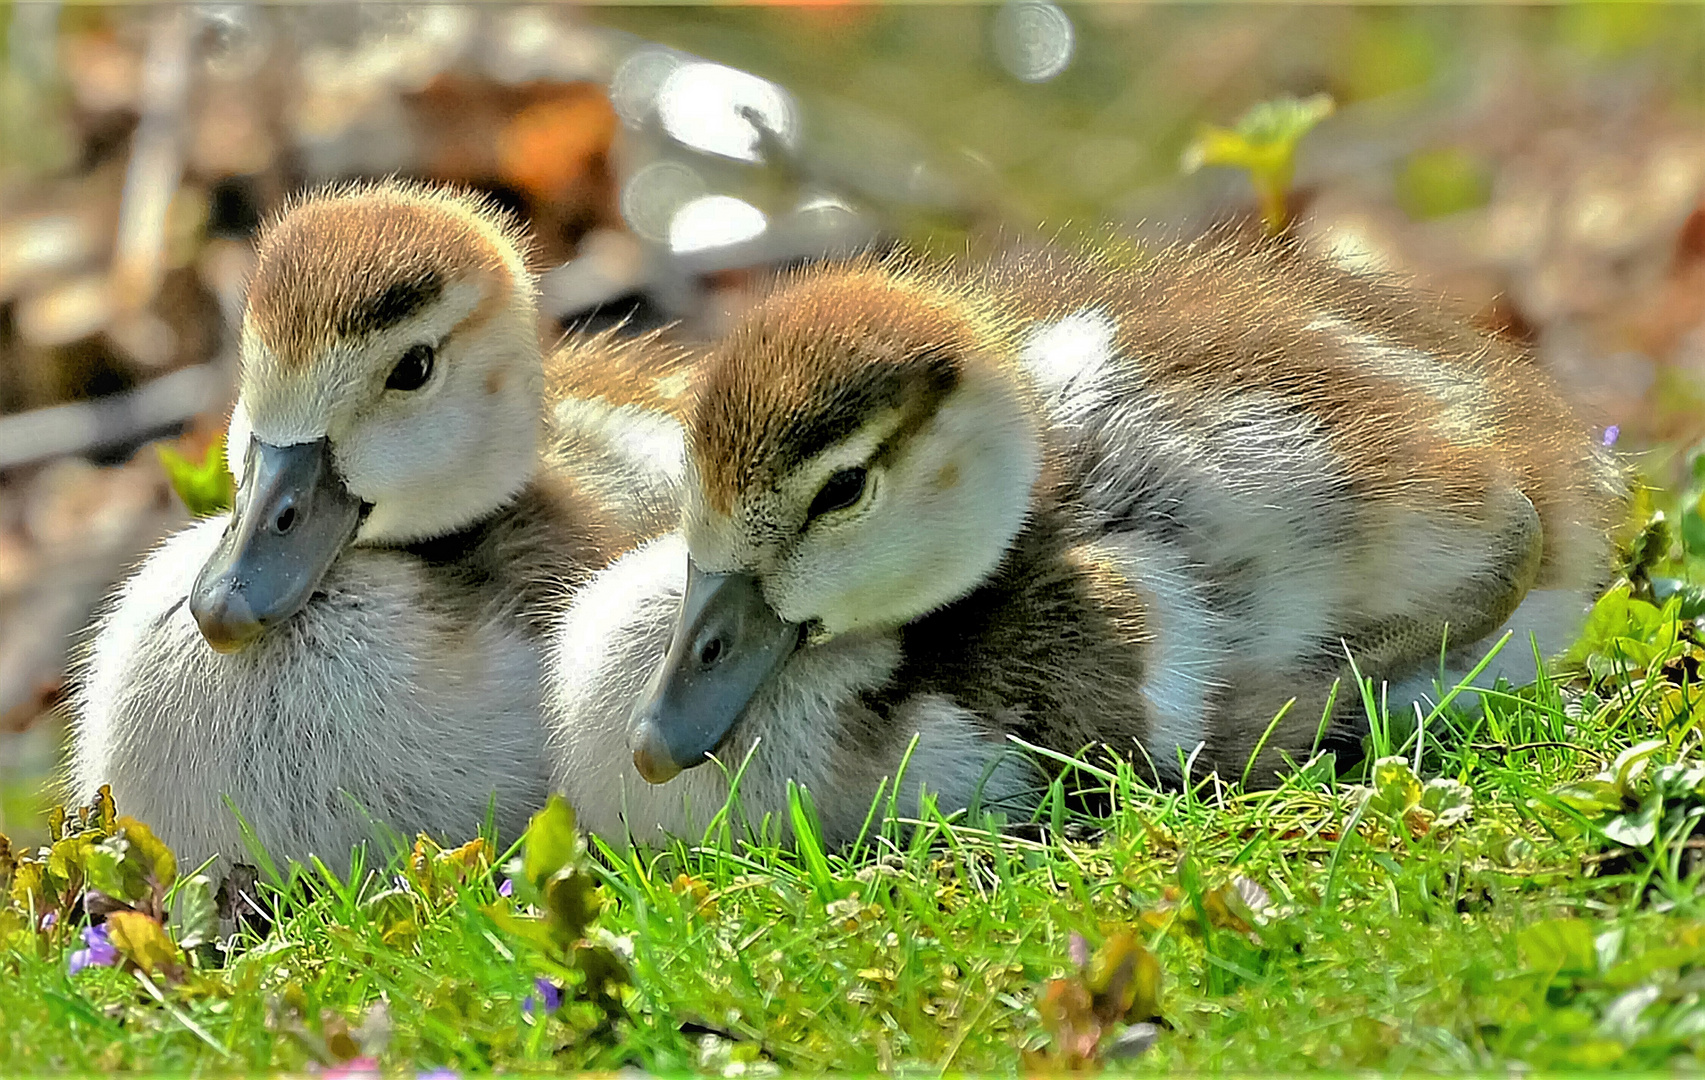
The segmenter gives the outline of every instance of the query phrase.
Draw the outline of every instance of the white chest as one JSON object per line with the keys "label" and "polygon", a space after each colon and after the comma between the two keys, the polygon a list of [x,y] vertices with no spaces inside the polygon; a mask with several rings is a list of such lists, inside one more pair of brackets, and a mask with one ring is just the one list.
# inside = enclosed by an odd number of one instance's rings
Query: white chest
{"label": "white chest", "polygon": [[240,861],[245,854],[236,814],[242,814],[276,862],[317,853],[335,867],[353,844],[376,835],[428,832],[450,842],[472,837],[495,807],[498,828],[512,837],[543,797],[537,646],[504,620],[475,618],[409,555],[353,548],[333,567],[316,598],[290,622],[244,652],[220,656],[202,640],[182,600],[224,522],[200,522],[171,538],[126,583],[93,642],[80,696],[72,779],[80,796],[111,782],[119,810],[148,822],[190,863],[215,854]]}

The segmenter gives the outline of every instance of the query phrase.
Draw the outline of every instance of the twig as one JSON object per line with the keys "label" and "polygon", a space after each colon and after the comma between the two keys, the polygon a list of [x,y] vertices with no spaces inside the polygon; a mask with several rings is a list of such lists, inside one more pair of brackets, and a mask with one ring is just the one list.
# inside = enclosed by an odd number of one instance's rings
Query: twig
{"label": "twig", "polygon": [[1538,741],[1518,744],[1488,743],[1470,743],[1471,748],[1478,751],[1508,754],[1528,750],[1547,748],[1554,749],[1568,749],[1577,751],[1589,757],[1602,758],[1603,756],[1573,743],[1561,741]]}
{"label": "twig", "polygon": [[125,310],[136,311],[152,302],[161,282],[168,210],[182,175],[193,47],[192,30],[198,16],[191,10],[168,8],[160,10],[151,29],[142,65],[141,106],[142,115],[133,139],[114,245],[113,280]]}
{"label": "twig", "polygon": [[0,417],[0,471],[65,455],[83,454],[140,441],[186,422],[218,403],[228,391],[228,377],[217,362],[188,366],[151,380],[133,391]]}
{"label": "twig", "polygon": [[[1599,852],[1587,854],[1581,857],[1582,863],[1586,865],[1595,865],[1633,854],[1637,849],[1625,847],[1617,847]],[[1677,846],[1685,850],[1705,850],[1705,838],[1692,838]]]}

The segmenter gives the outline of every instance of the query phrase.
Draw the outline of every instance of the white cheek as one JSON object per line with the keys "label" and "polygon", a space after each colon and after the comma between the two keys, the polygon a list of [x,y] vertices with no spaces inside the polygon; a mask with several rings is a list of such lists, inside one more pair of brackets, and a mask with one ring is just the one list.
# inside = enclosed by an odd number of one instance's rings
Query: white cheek
{"label": "white cheek", "polygon": [[830,635],[860,628],[901,625],[968,594],[993,572],[1025,521],[1041,460],[1036,430],[1020,402],[995,388],[972,388],[941,410],[929,434],[912,447],[897,466],[883,474],[867,514],[807,538],[770,582],[770,598],[782,616],[794,621],[819,620]]}
{"label": "white cheek", "polygon": [[474,368],[461,379],[451,378],[434,397],[417,402],[382,402],[380,410],[353,425],[335,442],[338,464],[350,491],[373,506],[358,538],[364,542],[401,542],[445,534],[479,519],[507,502],[531,477],[537,461],[541,418],[536,400],[523,391],[492,394],[485,391],[482,372]]}
{"label": "white cheek", "polygon": [[240,482],[246,466],[246,459],[252,435],[252,427],[242,401],[238,400],[234,408],[226,434],[226,461],[228,470],[236,481]]}

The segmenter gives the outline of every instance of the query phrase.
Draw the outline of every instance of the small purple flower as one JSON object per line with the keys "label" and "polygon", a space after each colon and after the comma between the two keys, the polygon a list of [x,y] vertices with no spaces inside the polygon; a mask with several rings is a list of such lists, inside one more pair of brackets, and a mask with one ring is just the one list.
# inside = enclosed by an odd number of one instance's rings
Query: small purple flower
{"label": "small purple flower", "polygon": [[1620,431],[1620,426],[1614,424],[1607,427],[1603,434],[1602,441],[1602,445],[1606,447],[1611,447],[1615,445],[1619,437]]}
{"label": "small purple flower", "polygon": [[83,928],[82,938],[86,947],[72,952],[68,960],[68,973],[74,975],[89,966],[114,967],[119,961],[119,952],[109,939],[107,927],[103,925]]}
{"label": "small purple flower", "polygon": [[55,911],[49,911],[42,915],[39,924],[40,932],[45,933],[51,932],[57,924],[59,914]]}
{"label": "small purple flower", "polygon": [[562,991],[553,981],[539,976],[535,981],[535,994],[528,995],[523,1002],[523,1009],[529,1015],[533,1015],[542,1005],[543,1013],[550,1014],[556,1012],[562,1004]]}
{"label": "small purple flower", "polygon": [[498,888],[497,892],[501,897],[509,898],[513,896],[514,888],[514,884],[513,880],[509,878],[505,878]]}
{"label": "small purple flower", "polygon": [[442,1066],[435,1068],[416,1072],[416,1080],[460,1080],[460,1073],[447,1067]]}

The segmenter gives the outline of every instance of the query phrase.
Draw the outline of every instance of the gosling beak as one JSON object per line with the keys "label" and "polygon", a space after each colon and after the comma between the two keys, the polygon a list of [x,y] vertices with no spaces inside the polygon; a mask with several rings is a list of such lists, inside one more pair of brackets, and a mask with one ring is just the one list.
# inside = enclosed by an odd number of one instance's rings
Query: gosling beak
{"label": "gosling beak", "polygon": [[330,566],[355,533],[363,515],[364,505],[346,489],[334,466],[328,439],[280,447],[252,439],[235,509],[219,545],[198,576],[189,596],[189,607],[205,639],[219,652],[235,652],[301,610]]}
{"label": "gosling beak", "polygon": [[749,573],[704,574],[690,561],[681,614],[654,694],[643,710],[631,738],[635,766],[646,780],[657,785],[704,761],[740,719],[754,695],[796,649],[801,639],[800,625],[782,620],[764,600],[758,580]]}

